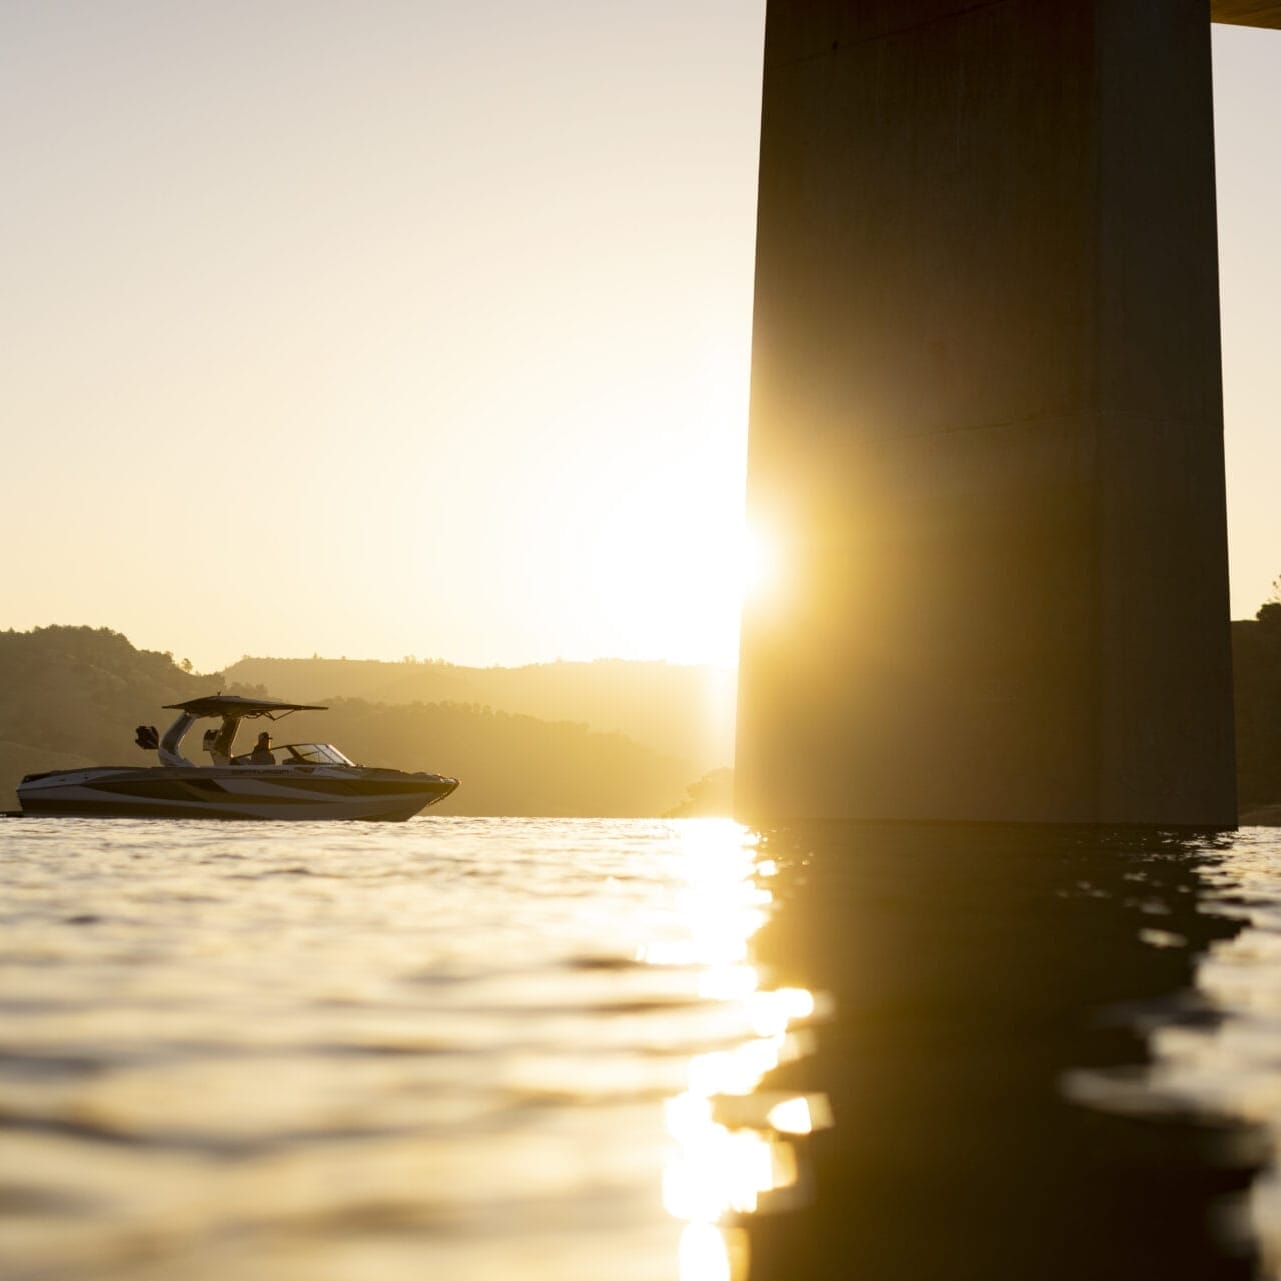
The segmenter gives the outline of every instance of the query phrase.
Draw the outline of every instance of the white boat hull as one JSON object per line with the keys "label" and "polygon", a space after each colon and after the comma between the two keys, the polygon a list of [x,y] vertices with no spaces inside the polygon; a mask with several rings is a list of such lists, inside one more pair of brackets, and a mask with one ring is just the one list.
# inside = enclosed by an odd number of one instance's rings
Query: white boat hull
{"label": "white boat hull", "polygon": [[234,820],[311,821],[323,820],[404,821],[450,794],[457,786],[456,778],[359,767],[238,766],[205,768],[160,766],[151,768],[99,767],[29,775],[17,789],[24,814],[36,816],[217,819]]}

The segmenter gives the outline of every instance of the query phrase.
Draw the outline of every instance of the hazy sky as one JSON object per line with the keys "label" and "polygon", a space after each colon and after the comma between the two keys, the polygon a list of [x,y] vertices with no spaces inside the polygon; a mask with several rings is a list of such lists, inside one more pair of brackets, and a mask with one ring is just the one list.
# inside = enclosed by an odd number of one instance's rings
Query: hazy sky
{"label": "hazy sky", "polygon": [[[74,621],[108,626],[211,670],[245,653],[442,657],[475,664],[609,655],[732,661],[741,527],[763,13],[763,0],[505,0],[90,0],[0,0],[0,144],[7,183],[0,209],[0,401],[5,559],[0,627]],[[1281,402],[1281,33],[1215,28],[1233,616],[1252,615],[1281,569],[1281,434],[1275,429]]]}

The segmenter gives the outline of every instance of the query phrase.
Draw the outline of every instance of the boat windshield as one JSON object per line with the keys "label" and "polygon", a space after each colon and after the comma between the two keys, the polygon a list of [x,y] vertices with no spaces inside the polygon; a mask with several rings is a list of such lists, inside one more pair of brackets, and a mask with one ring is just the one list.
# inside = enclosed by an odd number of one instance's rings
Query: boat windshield
{"label": "boat windshield", "polygon": [[279,764],[340,765],[351,766],[355,764],[332,744],[322,743],[301,743],[287,745],[277,749]]}

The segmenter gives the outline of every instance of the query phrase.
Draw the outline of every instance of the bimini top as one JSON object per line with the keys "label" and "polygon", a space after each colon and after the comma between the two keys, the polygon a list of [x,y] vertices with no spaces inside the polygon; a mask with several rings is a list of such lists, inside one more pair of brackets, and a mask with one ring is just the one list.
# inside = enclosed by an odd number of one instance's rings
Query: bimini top
{"label": "bimini top", "polygon": [[244,718],[267,717],[274,720],[293,712],[305,710],[329,710],[325,706],[295,704],[268,699],[252,699],[239,696],[218,694],[189,700],[173,705],[165,705],[165,710],[179,710],[192,717],[229,717]]}

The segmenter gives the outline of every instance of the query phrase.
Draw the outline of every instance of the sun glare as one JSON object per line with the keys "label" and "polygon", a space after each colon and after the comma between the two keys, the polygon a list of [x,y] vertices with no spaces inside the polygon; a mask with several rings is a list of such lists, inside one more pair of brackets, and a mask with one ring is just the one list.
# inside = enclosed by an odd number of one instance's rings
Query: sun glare
{"label": "sun glare", "polygon": [[738,1039],[695,1056],[689,1064],[686,1088],[667,1101],[664,1120],[674,1145],[663,1177],[662,1200],[668,1213],[683,1223],[679,1263],[679,1281],[740,1281],[747,1273],[747,1239],[736,1220],[764,1209],[769,1198],[785,1198],[798,1187],[799,1169],[793,1139],[833,1124],[830,1106],[822,1094],[800,1095],[761,1089],[767,1074],[802,1051],[792,1026],[813,1016],[818,1005],[812,992],[798,988],[765,989],[750,959],[750,941],[766,921],[773,897],[764,883],[774,869],[766,859],[756,863],[754,846],[741,826],[725,821],[708,821],[684,830],[685,882],[678,904],[685,935],[643,955],[651,963],[696,965],[702,970],[699,995],[716,1002],[738,1027]]}
{"label": "sun glare", "polygon": [[642,519],[634,508],[620,507],[598,532],[592,573],[596,606],[608,614],[614,633],[627,651],[675,662],[710,662],[731,668],[737,664],[741,614],[746,601],[773,594],[778,576],[778,555],[771,541],[749,528],[741,516],[725,513],[725,505],[708,502]]}
{"label": "sun glare", "polygon": [[777,546],[761,529],[745,524],[740,535],[739,565],[738,572],[742,601],[768,594],[776,585],[779,569],[779,558]]}

